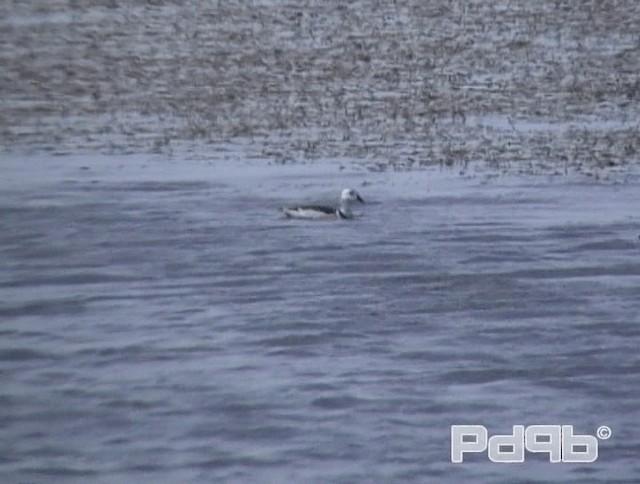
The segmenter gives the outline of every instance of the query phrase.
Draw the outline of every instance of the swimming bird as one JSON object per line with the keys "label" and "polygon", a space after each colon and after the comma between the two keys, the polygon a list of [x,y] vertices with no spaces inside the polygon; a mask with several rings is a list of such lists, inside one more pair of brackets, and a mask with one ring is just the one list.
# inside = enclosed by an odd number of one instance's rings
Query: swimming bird
{"label": "swimming bird", "polygon": [[353,214],[351,210],[351,203],[357,201],[364,203],[363,199],[355,190],[347,188],[343,190],[341,194],[339,206],[308,205],[292,207],[283,207],[283,211],[286,216],[290,218],[311,219],[325,219],[332,218],[349,219],[353,218]]}

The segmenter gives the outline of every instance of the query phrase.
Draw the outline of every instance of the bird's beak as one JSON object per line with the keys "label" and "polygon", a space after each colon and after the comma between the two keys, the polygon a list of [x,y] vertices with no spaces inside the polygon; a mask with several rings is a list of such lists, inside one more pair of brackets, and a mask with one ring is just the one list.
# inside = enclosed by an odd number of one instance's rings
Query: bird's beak
{"label": "bird's beak", "polygon": [[366,203],[365,202],[362,197],[358,194],[356,199],[358,199],[356,200],[362,203]]}

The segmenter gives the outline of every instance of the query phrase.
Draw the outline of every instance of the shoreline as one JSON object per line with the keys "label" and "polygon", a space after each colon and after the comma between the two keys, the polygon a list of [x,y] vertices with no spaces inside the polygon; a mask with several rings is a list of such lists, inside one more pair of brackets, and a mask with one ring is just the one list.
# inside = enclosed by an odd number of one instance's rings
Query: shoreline
{"label": "shoreline", "polygon": [[430,182],[440,182],[450,180],[479,185],[494,182],[509,184],[532,183],[613,185],[640,184],[640,164],[577,170],[570,168],[565,172],[549,164],[523,166],[516,164],[506,164],[495,166],[479,161],[461,164],[395,165],[381,161],[366,161],[346,158],[305,160],[292,162],[281,162],[260,158],[242,150],[242,145],[227,143],[220,145],[213,156],[188,151],[170,156],[162,154],[134,153],[119,155],[109,155],[90,153],[55,155],[44,153],[5,153],[0,159],[0,168],[4,174],[0,189],[10,190],[18,186],[25,188],[46,184],[77,181],[107,180],[111,182],[138,181],[201,181],[208,182],[252,180],[259,178],[276,178],[280,176],[297,176],[310,180],[316,177],[363,176],[389,176],[406,174]]}
{"label": "shoreline", "polygon": [[0,41],[6,48],[1,56],[6,69],[0,79],[4,107],[0,113],[0,148],[7,152],[24,150],[47,154],[105,154],[146,153],[178,158],[187,152],[196,157],[206,157],[209,150],[226,143],[244,144],[248,156],[279,164],[338,158],[369,166],[402,169],[434,165],[462,167],[472,164],[534,172],[595,172],[640,164],[639,116],[635,107],[640,96],[640,58],[634,26],[640,23],[640,6],[632,2],[616,2],[616,7],[575,1],[535,4],[521,0],[488,4],[449,1],[376,3],[308,2],[300,5],[274,0],[248,5],[244,2],[193,2],[188,9],[172,1],[129,7],[115,3],[87,6],[55,0],[44,6],[32,1],[0,8]]}

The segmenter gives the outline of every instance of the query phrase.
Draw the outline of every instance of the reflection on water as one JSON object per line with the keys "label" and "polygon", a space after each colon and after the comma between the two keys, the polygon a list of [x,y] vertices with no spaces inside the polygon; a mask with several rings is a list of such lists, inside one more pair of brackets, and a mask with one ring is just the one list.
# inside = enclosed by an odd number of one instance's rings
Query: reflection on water
{"label": "reflection on water", "polygon": [[[238,185],[228,181],[84,180],[53,181],[38,191],[5,192],[0,201],[0,368],[3,374],[0,473],[5,481],[184,481],[325,482],[516,480],[529,476],[548,480],[604,482],[638,476],[638,359],[640,275],[637,234],[637,187],[564,184],[450,182],[450,189],[432,181],[429,190],[406,174],[347,174],[300,181],[300,177],[279,175]],[[450,424],[485,424],[491,434],[509,432],[514,424],[572,424],[578,434],[592,434],[604,423],[613,429],[612,439],[600,442],[600,459],[592,465],[550,465],[543,456],[528,454],[526,466],[496,465],[479,456],[460,466],[449,463]],[[353,222],[311,222],[286,220],[277,211],[279,204],[296,196],[323,196],[351,183],[369,202]]]}

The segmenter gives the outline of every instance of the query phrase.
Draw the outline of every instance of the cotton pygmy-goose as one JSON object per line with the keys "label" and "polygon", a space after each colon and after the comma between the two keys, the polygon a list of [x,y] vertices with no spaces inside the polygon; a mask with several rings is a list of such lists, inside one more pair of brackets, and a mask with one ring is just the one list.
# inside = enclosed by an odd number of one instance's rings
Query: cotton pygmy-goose
{"label": "cotton pygmy-goose", "polygon": [[349,219],[353,218],[353,214],[351,210],[351,204],[356,201],[364,203],[362,198],[354,189],[344,189],[341,194],[339,206],[308,205],[289,207],[284,207],[283,211],[286,216],[290,218],[309,219],[326,219],[330,218]]}

